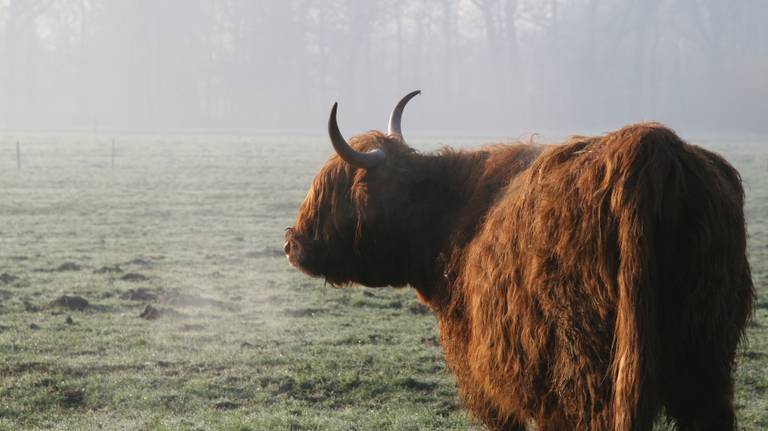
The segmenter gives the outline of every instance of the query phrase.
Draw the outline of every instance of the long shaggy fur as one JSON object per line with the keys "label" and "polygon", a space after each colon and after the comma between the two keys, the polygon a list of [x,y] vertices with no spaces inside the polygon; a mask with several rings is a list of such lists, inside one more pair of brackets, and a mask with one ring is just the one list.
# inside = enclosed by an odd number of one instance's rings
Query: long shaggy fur
{"label": "long shaggy fur", "polygon": [[728,430],[734,428],[731,368],[755,296],[746,255],[743,191],[738,173],[719,156],[681,141],[673,132],[658,124],[640,124],[601,137],[574,138],[559,146],[511,145],[488,147],[472,152],[443,151],[430,155],[416,153],[399,140],[373,132],[351,142],[357,149],[382,148],[387,154],[387,166],[368,171],[353,169],[334,157],[318,176],[298,216],[295,235],[314,253],[325,255],[324,262],[298,267],[336,283],[356,282],[374,286],[411,284],[436,313],[448,364],[456,376],[465,405],[492,430],[523,430],[532,421],[539,430],[649,430],[662,408],[682,430]]}

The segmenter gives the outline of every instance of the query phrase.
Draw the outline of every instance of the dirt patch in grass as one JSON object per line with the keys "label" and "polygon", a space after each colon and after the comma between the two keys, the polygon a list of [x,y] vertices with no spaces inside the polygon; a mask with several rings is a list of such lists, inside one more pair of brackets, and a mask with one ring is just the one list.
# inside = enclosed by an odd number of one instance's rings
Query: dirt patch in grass
{"label": "dirt patch in grass", "polygon": [[31,271],[35,272],[49,273],[52,272],[73,272],[83,270],[82,266],[74,262],[65,262],[60,265],[56,267],[52,268],[36,268]]}
{"label": "dirt patch in grass", "polygon": [[85,404],[86,394],[84,390],[80,389],[65,389],[60,391],[60,403],[62,407],[69,408],[77,408],[82,406]]}
{"label": "dirt patch in grass", "polygon": [[117,264],[109,266],[103,266],[100,268],[93,271],[96,274],[113,274],[122,273],[123,271],[121,267]]}
{"label": "dirt patch in grass", "polygon": [[233,410],[241,407],[241,405],[237,403],[231,401],[225,400],[226,401],[221,401],[214,403],[214,408],[218,410]]}
{"label": "dirt patch in grass", "polygon": [[158,296],[157,293],[147,288],[137,288],[135,289],[130,289],[120,295],[120,298],[124,300],[141,301],[152,301],[156,300]]}
{"label": "dirt patch in grass", "polygon": [[399,309],[403,308],[403,303],[399,300],[385,301],[381,301],[373,298],[369,299],[364,297],[365,298],[359,298],[351,301],[350,305],[354,307],[367,307],[377,309]]}
{"label": "dirt patch in grass", "polygon": [[81,311],[85,309],[89,306],[89,302],[85,299],[79,296],[62,295],[50,303],[51,306],[60,307],[69,309],[74,310]]}
{"label": "dirt patch in grass", "polygon": [[46,374],[50,373],[55,366],[51,363],[47,362],[29,361],[31,362],[23,362],[0,366],[0,376],[15,376],[28,373],[42,373]]}
{"label": "dirt patch in grass", "polygon": [[282,395],[286,394],[291,393],[296,385],[295,380],[289,376],[287,377],[261,378],[259,382],[262,387],[273,386],[273,388],[270,392],[274,395]]}
{"label": "dirt patch in grass", "polygon": [[40,306],[34,304],[27,300],[23,300],[23,304],[25,311],[30,312],[37,312],[41,311],[41,307],[38,307]]}
{"label": "dirt patch in grass", "polygon": [[139,257],[126,262],[125,261],[125,265],[131,265],[145,267],[150,267],[154,265],[153,261],[147,258]]}
{"label": "dirt patch in grass", "polygon": [[82,266],[74,262],[65,262],[60,265],[52,271],[59,272],[78,271],[82,270]]}
{"label": "dirt patch in grass", "polygon": [[121,280],[129,282],[144,282],[150,279],[144,275],[140,273],[134,272],[130,272],[120,277],[120,281]]}
{"label": "dirt patch in grass", "polygon": [[437,409],[435,413],[439,416],[444,417],[448,417],[452,413],[460,409],[459,405],[455,402],[449,401],[442,401]]}
{"label": "dirt patch in grass", "polygon": [[151,305],[147,305],[144,310],[140,313],[139,317],[146,320],[155,320],[163,318],[172,318],[170,319],[186,317],[186,315],[175,310],[171,308],[157,308]]}
{"label": "dirt patch in grass", "polygon": [[0,284],[10,284],[18,280],[18,277],[4,272],[4,273],[0,274]]}
{"label": "dirt patch in grass", "polygon": [[429,382],[421,381],[411,377],[408,377],[399,381],[399,385],[407,389],[417,391],[430,391],[434,390],[437,386],[437,384],[433,382]]}
{"label": "dirt patch in grass", "polygon": [[301,317],[313,317],[328,313],[328,309],[316,308],[304,308],[300,309],[287,309],[283,311],[286,316],[298,318]]}

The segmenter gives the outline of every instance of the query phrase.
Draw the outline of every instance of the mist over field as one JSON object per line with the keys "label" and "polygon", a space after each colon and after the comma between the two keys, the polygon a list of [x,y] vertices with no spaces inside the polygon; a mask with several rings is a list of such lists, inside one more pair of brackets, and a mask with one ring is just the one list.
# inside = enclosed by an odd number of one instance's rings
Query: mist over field
{"label": "mist over field", "polygon": [[[404,139],[423,154],[446,147],[472,150],[489,143],[519,139],[548,144],[570,134],[599,134],[641,121],[662,121],[689,142],[720,154],[739,171],[744,185],[748,256],[757,296],[734,369],[734,409],[741,431],[765,431],[768,427],[768,0],[0,0],[0,430],[432,430],[485,430],[463,406],[441,345],[436,317],[411,288],[338,287],[302,273],[286,261],[283,242],[315,175],[334,150],[326,133],[329,109],[338,100],[340,130],[348,138],[369,129],[386,130],[389,112],[403,95],[418,88],[424,93],[409,103],[403,118]],[[653,431],[673,430],[662,415]]]}
{"label": "mist over field", "polygon": [[316,132],[323,129],[330,103],[339,100],[341,128],[351,132],[384,127],[386,115],[400,96],[419,87],[425,95],[410,107],[406,120],[408,132],[455,133],[601,132],[643,120],[659,120],[682,132],[756,134],[768,132],[768,3],[761,0],[657,0],[641,1],[595,0],[376,0],[0,0],[0,129],[25,130],[54,129],[156,131],[251,131]]}

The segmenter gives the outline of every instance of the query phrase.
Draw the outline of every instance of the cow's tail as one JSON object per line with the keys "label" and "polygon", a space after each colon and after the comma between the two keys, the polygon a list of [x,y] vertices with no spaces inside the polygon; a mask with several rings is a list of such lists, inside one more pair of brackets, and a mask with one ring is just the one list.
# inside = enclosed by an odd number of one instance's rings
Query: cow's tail
{"label": "cow's tail", "polygon": [[[746,236],[743,209],[743,190],[738,172],[720,157],[703,149],[685,144],[670,130],[655,124],[627,127],[608,138],[605,144],[606,181],[611,182],[610,207],[615,224],[619,256],[617,274],[617,306],[612,364],[614,431],[650,430],[656,412],[680,395],[680,385],[709,390],[708,394],[683,393],[684,399],[701,401],[701,409],[730,409],[732,386],[731,368],[738,343],[743,336],[755,294],[746,253]],[[725,411],[718,420],[732,423],[731,413]]]}
{"label": "cow's tail", "polygon": [[675,224],[674,216],[665,204],[682,197],[681,168],[680,160],[685,144],[670,130],[655,124],[628,127],[610,136],[605,144],[606,180],[613,184],[610,200],[610,207],[615,221],[619,259],[617,271],[617,305],[612,363],[613,391],[612,415],[614,431],[649,430],[660,404],[655,396],[658,388],[654,349],[655,319],[657,295],[654,285],[659,270],[652,252],[657,249],[658,228]]}

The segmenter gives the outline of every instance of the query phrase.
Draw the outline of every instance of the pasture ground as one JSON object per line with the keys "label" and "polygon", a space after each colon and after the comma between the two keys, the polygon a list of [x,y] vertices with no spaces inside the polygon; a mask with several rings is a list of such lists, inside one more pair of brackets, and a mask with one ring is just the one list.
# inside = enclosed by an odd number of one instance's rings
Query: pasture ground
{"label": "pasture ground", "polygon": [[[409,290],[351,288],[335,289],[289,268],[280,250],[284,227],[290,225],[313,175],[331,151],[324,137],[150,136],[118,136],[115,169],[110,169],[110,138],[66,135],[0,135],[0,430],[38,429],[257,430],[479,429],[460,408],[453,381],[442,360],[434,319]],[[725,155],[742,173],[746,186],[750,257],[759,295],[747,342],[739,349],[735,403],[742,430],[768,429],[768,140],[692,140]],[[411,138],[412,145],[424,151],[452,141]],[[22,170],[16,170],[15,140],[22,141]],[[487,140],[463,139],[469,147]]]}

